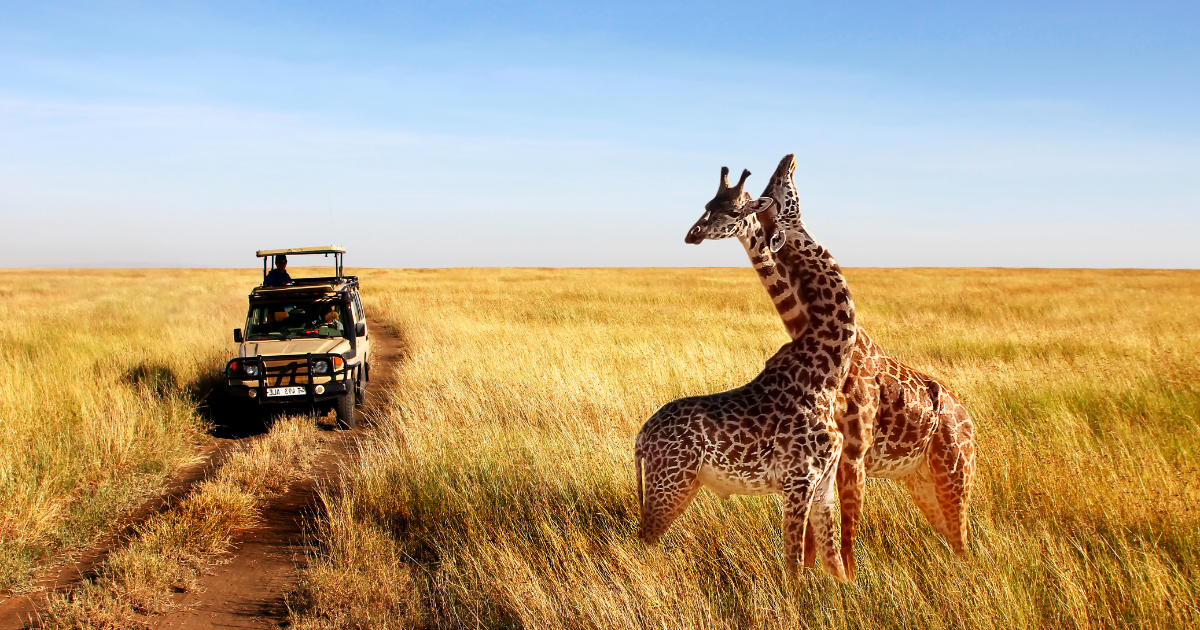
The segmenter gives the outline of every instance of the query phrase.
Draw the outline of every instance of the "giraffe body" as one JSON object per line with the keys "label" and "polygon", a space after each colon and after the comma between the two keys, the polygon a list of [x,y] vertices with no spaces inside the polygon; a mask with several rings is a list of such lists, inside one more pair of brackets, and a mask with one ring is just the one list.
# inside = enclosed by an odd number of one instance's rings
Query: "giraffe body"
{"label": "giraffe body", "polygon": [[[964,407],[945,386],[890,356],[859,327],[846,381],[839,395],[836,425],[844,440],[837,478],[842,515],[842,562],[852,577],[855,565],[853,546],[867,476],[902,481],[925,516],[956,552],[964,552],[967,534],[966,514],[974,468],[973,424]],[[781,228],[800,223],[799,197],[793,181],[794,156],[783,158],[762,196],[774,200],[778,209],[768,230],[756,215],[742,216],[730,202],[714,198],[685,240],[695,244],[707,239],[737,237],[742,242],[761,281],[770,296],[790,336],[796,338],[807,326],[808,309],[794,270],[772,251],[771,239]],[[806,552],[806,563],[811,564],[814,557],[811,548]]]}
{"label": "giraffe body", "polygon": [[[732,494],[776,494],[782,497],[785,556],[789,569],[797,569],[803,558],[806,538],[821,554],[824,568],[837,579],[846,579],[831,517],[838,463],[843,441],[835,423],[838,394],[848,370],[856,332],[853,303],[838,265],[825,249],[817,245],[794,258],[799,286],[807,287],[814,298],[809,302],[810,321],[805,330],[768,360],[763,371],[747,385],[726,392],[672,401],[659,410],[645,423],[637,437],[634,453],[641,507],[640,538],[653,544],[688,506],[702,485],[724,498]],[[736,189],[729,186],[723,174],[721,193],[746,202],[740,189],[749,173],[745,171]],[[752,204],[743,204],[742,213],[756,211]]]}

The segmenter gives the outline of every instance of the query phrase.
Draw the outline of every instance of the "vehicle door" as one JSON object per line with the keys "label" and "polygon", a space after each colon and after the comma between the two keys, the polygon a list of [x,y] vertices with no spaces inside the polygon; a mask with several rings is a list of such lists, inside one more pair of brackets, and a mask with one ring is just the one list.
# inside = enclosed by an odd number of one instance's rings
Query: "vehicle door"
{"label": "vehicle door", "polygon": [[370,361],[370,340],[364,311],[359,294],[355,293],[352,302],[352,307],[354,311],[354,319],[356,327],[359,322],[363,323],[363,334],[357,337],[356,342],[356,346],[364,364]]}

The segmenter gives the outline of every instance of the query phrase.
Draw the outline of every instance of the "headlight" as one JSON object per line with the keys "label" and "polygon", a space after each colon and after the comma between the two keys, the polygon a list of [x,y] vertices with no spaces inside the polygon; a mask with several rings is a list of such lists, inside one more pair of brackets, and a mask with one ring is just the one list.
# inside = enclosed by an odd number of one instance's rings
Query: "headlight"
{"label": "headlight", "polygon": [[252,377],[256,377],[259,372],[259,366],[251,364],[246,364],[243,369],[245,375]]}
{"label": "headlight", "polygon": [[329,366],[328,362],[324,361],[318,361],[313,364],[313,374],[325,374],[329,372]]}

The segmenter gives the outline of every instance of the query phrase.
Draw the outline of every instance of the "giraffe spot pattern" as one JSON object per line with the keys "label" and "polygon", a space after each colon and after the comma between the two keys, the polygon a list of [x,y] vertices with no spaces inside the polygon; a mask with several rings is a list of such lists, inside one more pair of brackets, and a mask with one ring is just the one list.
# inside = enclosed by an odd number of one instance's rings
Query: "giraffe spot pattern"
{"label": "giraffe spot pattern", "polygon": [[[908,486],[916,504],[957,551],[964,547],[966,538],[965,519],[974,467],[973,425],[968,413],[946,387],[892,358],[860,328],[857,332],[851,366],[837,402],[836,425],[845,440],[837,482],[842,508],[842,550],[848,571],[853,569],[853,536],[866,476],[899,479]],[[761,196],[774,199],[779,209],[775,216],[760,221],[757,215],[742,212],[731,203],[727,210],[735,226],[711,230],[704,235],[708,240],[738,236],[748,253],[790,336],[797,340],[807,328],[805,302],[811,292],[798,285],[797,271],[765,246],[777,225],[800,222],[799,196],[792,179],[794,160],[786,155]],[[931,458],[946,462],[947,475],[935,478],[929,471]],[[811,283],[822,288],[829,286],[829,276],[818,276]],[[934,441],[932,436],[944,427],[950,434],[945,440]],[[830,257],[822,247],[816,256]],[[742,206],[750,200],[743,194]]]}

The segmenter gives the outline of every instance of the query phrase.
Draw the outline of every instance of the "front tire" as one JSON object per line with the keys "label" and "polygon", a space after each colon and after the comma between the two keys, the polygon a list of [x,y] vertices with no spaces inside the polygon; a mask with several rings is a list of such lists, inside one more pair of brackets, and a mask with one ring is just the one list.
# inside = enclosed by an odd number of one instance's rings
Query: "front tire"
{"label": "front tire", "polygon": [[356,425],[355,414],[355,387],[348,387],[345,395],[336,399],[335,406],[335,412],[338,428],[345,430],[354,429]]}
{"label": "front tire", "polygon": [[365,384],[361,368],[355,380],[355,387],[354,385],[356,399],[355,404],[356,407],[362,407],[366,400],[365,391]]}

